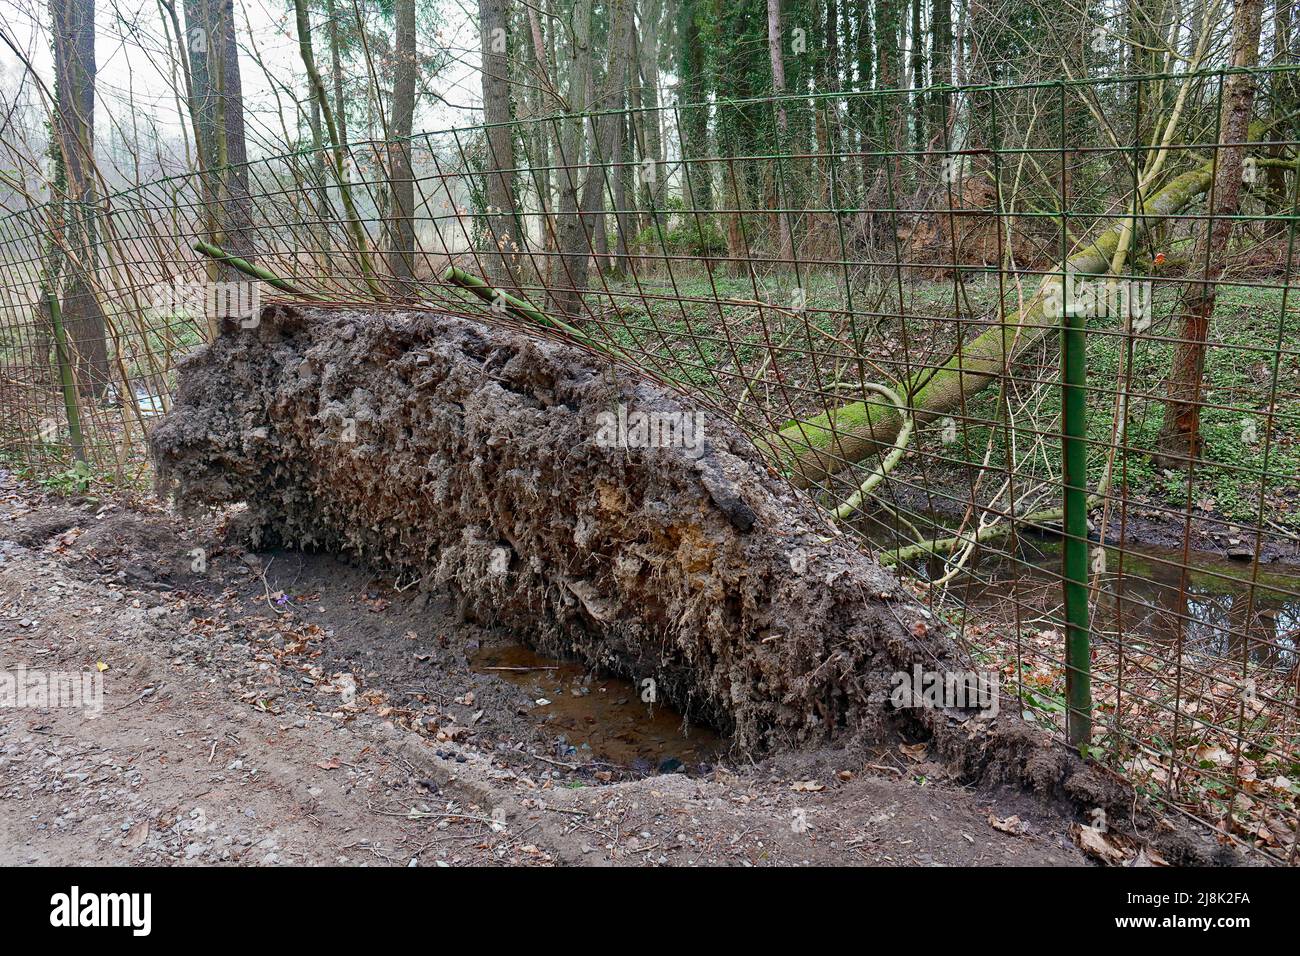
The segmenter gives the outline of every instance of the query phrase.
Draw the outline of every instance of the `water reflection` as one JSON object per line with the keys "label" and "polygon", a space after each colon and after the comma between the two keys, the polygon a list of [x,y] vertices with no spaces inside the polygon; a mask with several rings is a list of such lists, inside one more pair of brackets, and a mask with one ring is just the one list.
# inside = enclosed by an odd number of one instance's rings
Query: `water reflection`
{"label": "water reflection", "polygon": [[[1255,584],[1251,584],[1251,565],[1192,551],[1192,567],[1183,571],[1181,551],[1125,545],[1123,555],[1116,549],[1106,549],[1105,573],[1092,577],[1097,586],[1092,607],[1094,633],[1123,641],[1126,646],[1146,641],[1167,645],[1181,643],[1185,653],[1205,655],[1286,670],[1296,667],[1300,629],[1300,570],[1261,567]],[[1022,537],[1017,555],[985,549],[953,586],[953,595],[984,619],[1012,620],[1015,605],[1019,605],[1021,618],[1043,616],[1060,623],[1060,543],[1049,539]],[[942,562],[934,561],[929,568],[917,566],[914,570],[935,579],[945,571]]]}

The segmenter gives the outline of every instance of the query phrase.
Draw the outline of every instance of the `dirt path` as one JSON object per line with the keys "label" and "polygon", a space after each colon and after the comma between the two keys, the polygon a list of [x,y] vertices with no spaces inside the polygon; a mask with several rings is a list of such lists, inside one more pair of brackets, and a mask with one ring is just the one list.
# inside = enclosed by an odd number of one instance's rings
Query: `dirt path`
{"label": "dirt path", "polygon": [[[190,527],[147,500],[134,507],[46,499],[0,474],[0,670],[90,671],[105,663],[103,713],[91,720],[75,709],[0,708],[0,864],[707,865],[1070,865],[1084,860],[1065,834],[1069,824],[1019,796],[972,793],[950,784],[921,747],[881,754],[843,749],[781,756],[756,765],[686,763],[671,774],[597,759],[572,732],[561,733],[525,688],[470,666],[476,651],[508,642],[504,636],[458,622],[454,607],[329,557],[296,554],[250,555],[231,543],[224,526]],[[617,692],[594,674],[588,680],[593,693]]]}

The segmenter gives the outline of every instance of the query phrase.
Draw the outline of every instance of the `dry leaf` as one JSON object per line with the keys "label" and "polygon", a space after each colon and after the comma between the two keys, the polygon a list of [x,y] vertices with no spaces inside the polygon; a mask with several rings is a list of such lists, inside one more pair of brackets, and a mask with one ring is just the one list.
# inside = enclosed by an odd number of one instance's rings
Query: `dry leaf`
{"label": "dry leaf", "polygon": [[1124,852],[1108,840],[1103,832],[1092,827],[1074,824],[1071,830],[1071,834],[1075,842],[1084,852],[1109,864],[1117,864],[1123,862],[1125,858]]}
{"label": "dry leaf", "polygon": [[1231,764],[1233,760],[1232,755],[1222,748],[1209,745],[1201,745],[1193,749],[1193,758],[1198,762],[1209,762],[1219,766],[1225,766]]}
{"label": "dry leaf", "polygon": [[1169,864],[1156,850],[1149,848],[1140,848],[1136,858],[1129,865],[1133,867],[1167,867]]}
{"label": "dry leaf", "polygon": [[814,780],[807,780],[794,783],[792,789],[796,792],[816,792],[824,790],[824,785]]}
{"label": "dry leaf", "polygon": [[1017,814],[1001,819],[990,813],[988,821],[993,828],[1002,832],[1014,835],[1019,835],[1028,831],[1028,824],[1020,819]]}
{"label": "dry leaf", "polygon": [[146,842],[150,831],[150,827],[148,821],[142,821],[131,828],[126,838],[126,846],[131,849],[138,848]]}
{"label": "dry leaf", "polygon": [[910,759],[917,762],[921,762],[926,758],[927,748],[925,743],[910,744],[900,744],[898,749]]}

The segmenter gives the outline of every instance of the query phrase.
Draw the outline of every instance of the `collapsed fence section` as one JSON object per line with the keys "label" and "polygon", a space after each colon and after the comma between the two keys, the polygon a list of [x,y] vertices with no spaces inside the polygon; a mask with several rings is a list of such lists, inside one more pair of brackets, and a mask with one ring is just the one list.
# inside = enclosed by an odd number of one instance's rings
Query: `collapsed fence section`
{"label": "collapsed fence section", "polygon": [[[175,361],[225,321],[255,326],[262,298],[425,308],[514,325],[601,353],[618,375],[651,375],[736,423],[780,473],[903,580],[1017,698],[1027,719],[1061,733],[1125,774],[1150,798],[1276,860],[1296,860],[1300,601],[1300,310],[1293,294],[1300,156],[1288,93],[1297,72],[1292,67],[1000,86],[787,96],[547,117],[346,147],[342,163],[311,151],[142,185],[81,211],[94,228],[69,228],[75,210],[55,204],[0,219],[6,455],[37,473],[129,478],[142,472],[140,435],[168,401]],[[398,171],[412,169],[410,219],[394,213]],[[68,349],[57,348],[50,298],[62,304]],[[76,408],[85,466],[75,465],[69,408]],[[622,426],[620,442],[663,440]],[[224,190],[212,177],[239,176],[239,188]],[[93,303],[69,294],[80,277]],[[626,424],[639,410],[611,409]]]}

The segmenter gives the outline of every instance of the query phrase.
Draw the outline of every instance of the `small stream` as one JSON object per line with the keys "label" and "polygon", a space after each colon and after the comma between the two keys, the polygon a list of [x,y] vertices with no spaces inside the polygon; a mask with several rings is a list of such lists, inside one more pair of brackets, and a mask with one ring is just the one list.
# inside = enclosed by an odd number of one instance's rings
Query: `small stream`
{"label": "small stream", "polygon": [[[1106,548],[1105,573],[1099,576],[1099,593],[1092,606],[1093,630],[1131,642],[1175,645],[1180,639],[1185,652],[1240,661],[1244,656],[1255,665],[1288,670],[1296,666],[1300,623],[1300,567],[1262,564],[1257,570],[1251,598],[1253,564],[1192,551],[1190,566],[1184,573],[1182,550],[1126,545],[1122,551]],[[1058,538],[1022,535],[1016,556],[985,550],[949,588],[973,620],[1010,621],[1018,604],[1023,618],[1040,615],[1061,619],[1061,546]],[[943,572],[938,561],[930,569],[914,568],[936,576]]]}

